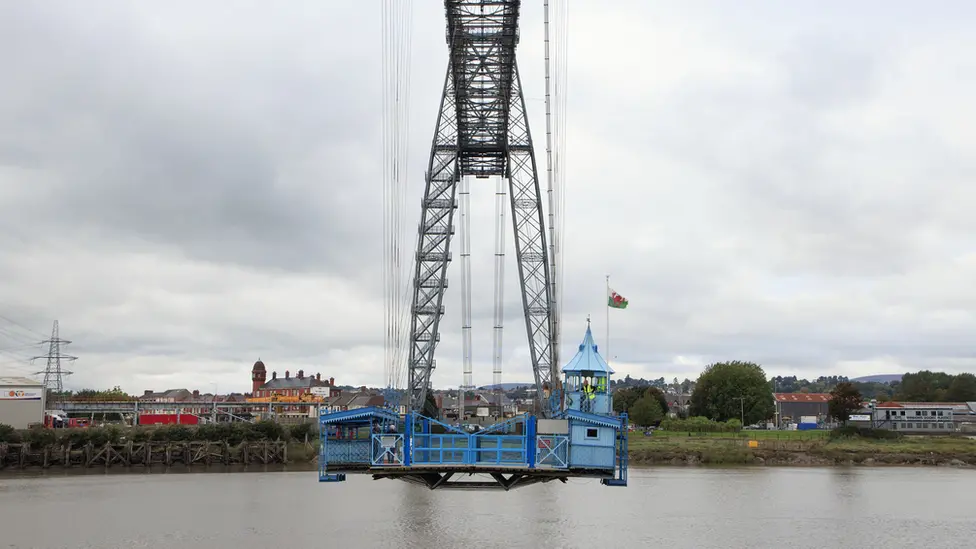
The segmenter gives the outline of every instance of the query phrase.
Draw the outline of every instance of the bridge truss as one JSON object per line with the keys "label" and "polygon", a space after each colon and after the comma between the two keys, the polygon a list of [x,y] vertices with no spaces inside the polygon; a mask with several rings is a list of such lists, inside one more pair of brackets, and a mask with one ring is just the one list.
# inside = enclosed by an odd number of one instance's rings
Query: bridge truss
{"label": "bridge truss", "polygon": [[[556,410],[552,400],[543,398],[543,389],[557,379],[553,277],[554,262],[550,264],[538,172],[516,56],[519,35],[520,0],[446,0],[448,63],[427,170],[415,263],[408,359],[408,387],[411,411],[422,410],[429,390],[444,305],[459,184],[465,176],[481,179],[495,176],[507,180],[526,333],[537,391],[538,413],[549,418]],[[499,298],[496,280],[496,312]]]}

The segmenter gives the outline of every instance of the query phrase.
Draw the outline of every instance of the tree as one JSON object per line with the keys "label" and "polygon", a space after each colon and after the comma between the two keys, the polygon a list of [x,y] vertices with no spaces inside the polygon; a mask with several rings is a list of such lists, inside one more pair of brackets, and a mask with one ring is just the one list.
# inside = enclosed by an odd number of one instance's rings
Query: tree
{"label": "tree", "polygon": [[664,414],[657,399],[649,395],[644,395],[637,400],[630,409],[629,413],[629,418],[634,424],[642,426],[657,426],[663,418]]}
{"label": "tree", "polygon": [[954,377],[944,372],[933,372],[925,370],[914,373],[904,374],[898,392],[898,400],[913,402],[940,402],[945,401],[947,391]]}
{"label": "tree", "polygon": [[950,383],[946,393],[946,399],[951,402],[965,402],[976,401],[976,375],[969,373],[962,373],[955,376]]}
{"label": "tree", "polygon": [[828,403],[828,412],[830,416],[842,422],[848,421],[851,414],[861,409],[863,400],[860,392],[855,385],[849,382],[840,382],[830,392],[831,397]]}
{"label": "tree", "polygon": [[669,408],[666,397],[662,391],[655,387],[629,388],[619,389],[613,392],[613,408],[615,412],[620,413],[628,412],[638,400],[645,396],[651,397],[657,401],[662,414],[666,414]]}
{"label": "tree", "polygon": [[708,365],[696,382],[690,401],[690,415],[706,417],[713,420],[722,421],[743,417],[746,425],[757,423],[771,418],[775,411],[774,401],[763,369],[757,364],[749,362],[731,361]]}

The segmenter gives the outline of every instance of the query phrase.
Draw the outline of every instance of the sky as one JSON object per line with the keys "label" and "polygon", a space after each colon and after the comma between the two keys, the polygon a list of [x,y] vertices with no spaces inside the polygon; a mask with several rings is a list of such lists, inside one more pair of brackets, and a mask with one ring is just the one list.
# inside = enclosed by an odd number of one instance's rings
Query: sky
{"label": "sky", "polygon": [[[689,3],[622,1],[569,3],[562,357],[572,357],[591,317],[594,336],[620,376],[694,378],[711,362],[738,359],[760,363],[769,375],[862,375],[920,370],[976,371],[976,215],[976,103],[976,4],[960,0],[923,6],[912,1],[787,3],[771,1]],[[259,358],[278,376],[301,369],[351,385],[384,383],[381,40],[380,2],[139,2],[0,2],[0,373],[19,376],[44,369],[45,340],[55,318],[73,356],[69,389],[121,387],[131,393],[183,387],[222,392],[249,390],[251,364]],[[414,2],[405,216],[416,227],[423,176],[447,61],[442,2]],[[472,184],[473,382],[491,383],[493,184]],[[518,55],[538,160],[545,166],[542,1],[524,1]],[[532,380],[513,257],[506,266],[504,382]],[[433,379],[436,388],[461,382],[460,297],[451,282]],[[606,277],[631,304],[623,310],[605,311]],[[455,264],[448,279],[460,282]]]}

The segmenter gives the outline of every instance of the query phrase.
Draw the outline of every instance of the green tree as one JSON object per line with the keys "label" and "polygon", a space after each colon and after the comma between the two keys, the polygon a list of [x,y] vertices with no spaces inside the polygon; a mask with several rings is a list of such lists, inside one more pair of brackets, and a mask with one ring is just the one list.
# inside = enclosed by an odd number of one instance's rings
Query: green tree
{"label": "green tree", "polygon": [[950,383],[946,392],[946,399],[951,402],[965,402],[976,401],[976,375],[969,373],[962,373],[955,376]]}
{"label": "green tree", "polygon": [[924,370],[919,372],[904,374],[898,392],[898,400],[913,402],[937,402],[944,401],[949,387],[954,377],[944,372],[935,372]]}
{"label": "green tree", "polygon": [[644,426],[655,426],[659,424],[664,417],[664,413],[657,399],[649,395],[644,395],[635,402],[628,412],[630,421],[637,425]]}
{"label": "green tree", "polygon": [[851,414],[861,409],[863,400],[861,393],[855,385],[849,382],[840,382],[830,392],[831,397],[828,403],[828,412],[830,416],[842,422],[848,421]]}
{"label": "green tree", "polygon": [[21,442],[21,437],[19,432],[11,426],[6,424],[0,424],[0,442],[15,443]]}
{"label": "green tree", "polygon": [[740,361],[714,363],[707,366],[696,382],[690,401],[690,415],[706,417],[713,420],[722,421],[744,417],[744,423],[748,425],[766,420],[773,416],[775,409],[773,397],[763,369],[758,364]]}
{"label": "green tree", "polygon": [[665,395],[658,387],[633,387],[615,390],[613,394],[613,408],[615,412],[620,413],[628,412],[640,398],[647,396],[656,400],[663,414],[667,414],[669,407]]}

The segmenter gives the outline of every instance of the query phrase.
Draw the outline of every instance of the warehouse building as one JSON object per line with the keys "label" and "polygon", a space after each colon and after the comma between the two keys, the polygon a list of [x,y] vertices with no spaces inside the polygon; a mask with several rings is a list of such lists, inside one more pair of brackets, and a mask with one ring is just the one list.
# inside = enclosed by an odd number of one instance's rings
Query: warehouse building
{"label": "warehouse building", "polygon": [[9,425],[17,429],[25,429],[34,424],[43,424],[45,411],[46,392],[42,383],[32,379],[21,377],[0,376],[0,424]]}
{"label": "warehouse building", "polygon": [[775,422],[778,427],[800,422],[803,417],[816,417],[818,423],[826,420],[828,416],[828,407],[830,399],[830,393],[774,393],[775,411]]}

